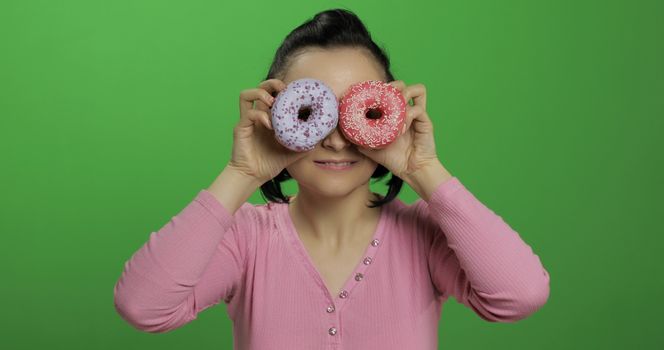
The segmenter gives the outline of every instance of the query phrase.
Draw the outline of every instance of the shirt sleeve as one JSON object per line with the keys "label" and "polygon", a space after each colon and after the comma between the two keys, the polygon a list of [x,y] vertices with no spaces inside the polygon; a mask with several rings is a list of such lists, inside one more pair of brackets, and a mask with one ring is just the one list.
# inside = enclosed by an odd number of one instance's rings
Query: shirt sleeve
{"label": "shirt sleeve", "polygon": [[254,206],[245,202],[233,215],[208,191],[203,188],[185,208],[156,232],[151,233],[147,242],[125,263],[123,271],[114,288],[114,305],[121,317],[138,330],[154,333],[166,332],[179,327],[195,319],[199,312],[222,301],[228,302],[237,291],[243,277],[249,241],[247,237],[254,229],[255,217]]}
{"label": "shirt sleeve", "polygon": [[482,319],[492,322],[513,322],[525,318],[543,306],[549,298],[549,274],[542,265],[539,258],[511,227],[499,216],[479,201],[455,176],[439,185],[428,201],[420,199],[414,204],[422,217],[429,221],[424,225],[430,243],[427,260],[433,284],[441,297],[453,296],[457,301],[470,308]]}

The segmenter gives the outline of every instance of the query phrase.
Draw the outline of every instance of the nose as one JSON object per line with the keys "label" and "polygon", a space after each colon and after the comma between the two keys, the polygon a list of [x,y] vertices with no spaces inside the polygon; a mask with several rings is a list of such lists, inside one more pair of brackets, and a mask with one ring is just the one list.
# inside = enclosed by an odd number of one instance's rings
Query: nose
{"label": "nose", "polygon": [[339,125],[338,124],[334,131],[329,134],[324,138],[322,142],[322,146],[327,149],[335,151],[339,151],[351,145],[350,141],[345,138],[342,133]]}

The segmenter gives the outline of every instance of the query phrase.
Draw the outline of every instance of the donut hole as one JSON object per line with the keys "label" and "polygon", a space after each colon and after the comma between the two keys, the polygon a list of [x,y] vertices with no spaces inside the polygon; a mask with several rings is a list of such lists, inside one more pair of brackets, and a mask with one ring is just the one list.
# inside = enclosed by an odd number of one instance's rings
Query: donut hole
{"label": "donut hole", "polygon": [[365,116],[369,119],[378,119],[382,117],[382,113],[381,110],[373,108],[369,108],[365,114]]}
{"label": "donut hole", "polygon": [[305,121],[307,121],[312,112],[312,110],[310,106],[302,106],[298,111],[298,119]]}

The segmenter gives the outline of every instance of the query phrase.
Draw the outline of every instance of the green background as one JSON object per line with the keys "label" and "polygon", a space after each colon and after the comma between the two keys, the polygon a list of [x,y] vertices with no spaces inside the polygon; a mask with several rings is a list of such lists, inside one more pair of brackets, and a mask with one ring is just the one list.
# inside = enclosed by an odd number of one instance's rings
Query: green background
{"label": "green background", "polygon": [[[342,1],[304,1],[297,3],[270,1],[49,1],[0,1],[0,154],[2,311],[0,337],[4,349],[215,349],[232,348],[232,328],[223,303],[199,314],[198,319],[167,334],[140,333],[122,320],[113,307],[113,288],[127,259],[157,230],[213,181],[229,159],[240,91],[257,85],[265,75],[277,46],[289,31],[319,11],[339,6],[355,11],[392,58],[394,75],[408,84],[423,83],[427,88],[428,113],[433,120],[440,159],[482,202],[502,216],[537,253],[552,277],[549,302],[530,318],[511,324],[488,323],[452,299],[445,305],[440,325],[440,349],[592,349],[659,348],[664,342],[661,321],[664,286],[662,275],[662,129],[664,113],[664,2],[660,1]],[[411,204],[417,196],[406,184],[399,198]],[[249,202],[263,203],[257,191]],[[384,182],[371,187],[384,194]]]}

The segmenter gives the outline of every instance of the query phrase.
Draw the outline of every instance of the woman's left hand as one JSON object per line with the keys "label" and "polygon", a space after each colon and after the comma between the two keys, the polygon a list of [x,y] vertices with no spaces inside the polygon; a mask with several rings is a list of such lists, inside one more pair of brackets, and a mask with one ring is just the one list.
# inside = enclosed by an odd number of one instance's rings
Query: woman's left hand
{"label": "woman's left hand", "polygon": [[[390,144],[386,147],[381,149],[374,149],[358,147],[358,151],[378,163],[384,166],[394,174],[402,179],[407,180],[410,175],[422,168],[439,162],[436,151],[433,132],[433,125],[426,111],[426,87],[422,84],[416,84],[408,86],[400,79],[389,83],[398,89],[402,94],[406,102],[406,116],[404,126],[399,136]],[[413,105],[408,104],[410,99],[414,101]]]}

